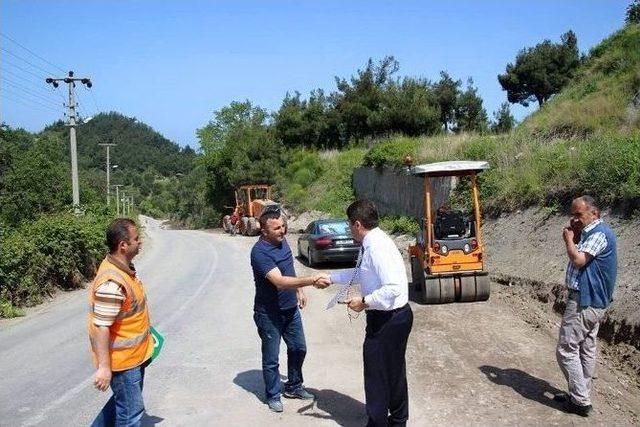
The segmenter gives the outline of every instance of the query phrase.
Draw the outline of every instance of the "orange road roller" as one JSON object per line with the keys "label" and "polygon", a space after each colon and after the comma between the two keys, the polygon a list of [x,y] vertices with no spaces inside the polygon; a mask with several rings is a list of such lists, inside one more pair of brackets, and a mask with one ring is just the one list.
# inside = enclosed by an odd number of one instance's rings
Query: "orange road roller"
{"label": "orange road roller", "polygon": [[[412,282],[421,302],[429,304],[460,302],[486,301],[490,295],[490,280],[485,268],[484,249],[481,228],[481,213],[477,175],[490,167],[486,161],[449,161],[419,165],[410,168],[412,174],[424,177],[424,216],[421,222],[421,229],[416,240],[416,244],[409,247]],[[449,192],[449,197],[440,197],[440,201],[436,202],[432,184],[436,178],[449,178],[450,182],[459,185],[463,182],[467,182],[471,192],[460,196],[460,192]],[[453,205],[467,207],[461,209]],[[433,206],[439,202],[441,206]]]}

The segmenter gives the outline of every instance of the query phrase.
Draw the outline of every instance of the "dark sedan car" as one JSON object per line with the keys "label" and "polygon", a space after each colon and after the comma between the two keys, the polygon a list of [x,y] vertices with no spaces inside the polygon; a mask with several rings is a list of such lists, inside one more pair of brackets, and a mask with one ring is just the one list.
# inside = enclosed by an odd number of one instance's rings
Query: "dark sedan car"
{"label": "dark sedan car", "polygon": [[353,239],[350,231],[348,221],[339,219],[324,219],[314,221],[309,224],[305,230],[300,230],[301,234],[298,239],[298,256],[307,258],[309,266],[313,267],[321,262],[356,262],[360,248],[360,244]]}

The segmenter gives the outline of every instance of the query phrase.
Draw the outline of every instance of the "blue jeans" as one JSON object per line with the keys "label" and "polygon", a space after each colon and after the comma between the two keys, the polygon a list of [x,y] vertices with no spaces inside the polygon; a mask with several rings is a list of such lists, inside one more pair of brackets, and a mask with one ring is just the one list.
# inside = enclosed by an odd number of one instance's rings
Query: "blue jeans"
{"label": "blue jeans", "polygon": [[285,384],[285,391],[290,392],[302,387],[303,382],[302,367],[306,353],[306,345],[301,317],[298,307],[292,309],[269,312],[254,311],[254,318],[262,344],[262,367],[267,401],[279,398],[282,391],[279,373],[279,352],[281,337],[285,342],[287,349],[288,380]]}
{"label": "blue jeans", "polygon": [[110,384],[113,394],[91,425],[93,427],[105,427],[109,426],[126,427],[140,426],[144,412],[144,405],[142,395],[145,368],[149,364],[150,360],[137,367],[127,370],[113,373]]}

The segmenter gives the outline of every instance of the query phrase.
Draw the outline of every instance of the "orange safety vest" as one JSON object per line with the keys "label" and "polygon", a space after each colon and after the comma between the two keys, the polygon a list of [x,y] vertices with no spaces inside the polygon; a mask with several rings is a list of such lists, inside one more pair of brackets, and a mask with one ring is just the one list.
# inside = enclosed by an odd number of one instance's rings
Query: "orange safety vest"
{"label": "orange safety vest", "polygon": [[94,363],[97,368],[97,358],[94,346],[94,339],[97,327],[93,322],[93,312],[95,300],[95,292],[100,285],[108,281],[116,282],[124,289],[125,299],[120,311],[110,329],[110,345],[111,371],[123,371],[140,365],[152,356],[154,345],[150,330],[150,321],[144,288],[141,281],[134,275],[133,276],[122,270],[105,258],[99,267],[89,293],[90,310],[88,322],[89,334]]}

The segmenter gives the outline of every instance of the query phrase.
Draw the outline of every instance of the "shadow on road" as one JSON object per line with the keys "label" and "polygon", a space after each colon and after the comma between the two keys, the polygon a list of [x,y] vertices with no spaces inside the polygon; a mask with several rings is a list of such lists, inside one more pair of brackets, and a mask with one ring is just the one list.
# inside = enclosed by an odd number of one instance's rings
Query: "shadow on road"
{"label": "shadow on road", "polygon": [[[307,389],[316,396],[316,400],[299,409],[298,413],[308,417],[330,420],[342,426],[363,426],[366,422],[365,404],[351,397],[333,390],[327,389],[320,390],[311,388]],[[315,412],[319,410],[323,412]]]}
{"label": "shadow on road", "polygon": [[[237,385],[256,396],[261,402],[265,401],[266,397],[264,393],[265,386],[263,380],[262,371],[257,369],[242,372],[237,374],[233,381]],[[281,375],[281,380],[286,380],[285,376]]]}
{"label": "shadow on road", "polygon": [[[363,426],[366,422],[365,404],[351,397],[333,390],[325,389],[321,390],[310,388],[306,388],[316,396],[316,400],[301,408],[297,411],[304,416],[335,421],[338,425],[347,426]],[[233,383],[256,396],[262,403],[265,400],[263,379],[261,370],[255,369],[236,374]],[[283,381],[287,378],[281,375]]]}
{"label": "shadow on road", "polygon": [[545,380],[538,378],[518,369],[503,369],[492,366],[483,365],[478,369],[485,374],[489,380],[496,384],[510,387],[523,397],[564,412],[560,403],[554,401],[553,396],[557,394],[563,393],[563,391],[558,389]]}

